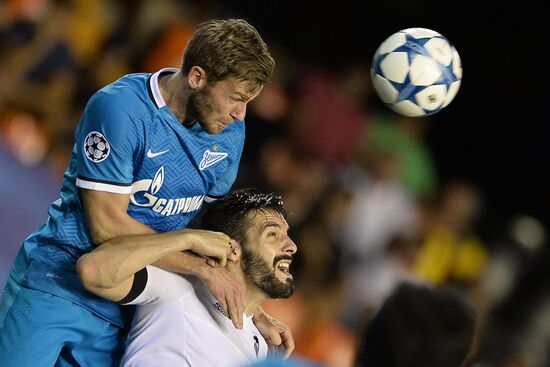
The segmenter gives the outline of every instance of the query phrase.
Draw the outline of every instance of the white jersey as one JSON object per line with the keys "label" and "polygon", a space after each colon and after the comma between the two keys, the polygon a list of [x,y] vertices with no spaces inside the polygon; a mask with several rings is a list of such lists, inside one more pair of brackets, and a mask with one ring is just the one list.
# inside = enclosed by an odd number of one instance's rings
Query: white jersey
{"label": "white jersey", "polygon": [[235,367],[244,366],[255,360],[266,358],[268,349],[266,342],[253,323],[251,317],[243,316],[243,329],[236,329],[230,319],[224,315],[222,308],[200,279],[168,272],[152,266],[147,266],[148,275],[147,282],[144,290],[136,299],[129,303],[138,305],[128,337],[126,350],[121,366],[126,367],[148,367],[155,366],[170,367],[174,366],[219,367]]}

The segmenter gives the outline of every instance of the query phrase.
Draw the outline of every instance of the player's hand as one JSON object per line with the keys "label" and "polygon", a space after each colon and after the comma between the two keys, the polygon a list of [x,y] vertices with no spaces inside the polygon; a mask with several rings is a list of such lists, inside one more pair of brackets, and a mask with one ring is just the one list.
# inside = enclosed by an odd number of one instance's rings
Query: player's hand
{"label": "player's hand", "polygon": [[285,324],[281,322],[269,315],[260,307],[259,307],[253,318],[254,323],[268,344],[276,349],[276,350],[281,351],[281,354],[284,359],[288,359],[295,348],[295,343],[290,328]]}
{"label": "player's hand", "polygon": [[207,276],[202,278],[212,294],[218,301],[226,316],[230,318],[237,329],[241,329],[243,325],[243,316],[247,302],[245,294],[245,287],[226,267],[214,267],[209,269]]}
{"label": "player's hand", "polygon": [[228,254],[231,249],[230,246],[230,237],[223,233],[219,232],[195,229],[183,230],[182,232],[190,246],[188,250],[200,256],[207,258],[208,265],[213,266],[220,265],[225,266]]}

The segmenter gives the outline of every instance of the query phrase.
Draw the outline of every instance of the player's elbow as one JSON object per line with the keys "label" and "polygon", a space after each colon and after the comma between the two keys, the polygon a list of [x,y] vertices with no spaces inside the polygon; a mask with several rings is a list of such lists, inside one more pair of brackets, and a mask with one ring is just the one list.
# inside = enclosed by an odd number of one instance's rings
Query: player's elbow
{"label": "player's elbow", "polygon": [[92,242],[95,246],[98,246],[117,236],[118,235],[117,230],[117,222],[115,221],[107,221],[103,222],[97,221],[89,226],[89,231]]}
{"label": "player's elbow", "polygon": [[96,260],[93,254],[89,253],[84,255],[79,258],[76,264],[76,271],[80,280],[86,289],[97,294],[99,289],[109,288],[112,285],[108,277],[106,277],[104,273],[98,265]]}

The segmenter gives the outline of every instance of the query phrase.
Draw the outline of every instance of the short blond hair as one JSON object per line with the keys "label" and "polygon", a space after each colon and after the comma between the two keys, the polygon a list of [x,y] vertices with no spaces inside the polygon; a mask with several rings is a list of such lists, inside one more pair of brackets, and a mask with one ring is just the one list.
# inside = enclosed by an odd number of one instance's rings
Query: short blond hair
{"label": "short blond hair", "polygon": [[225,20],[212,20],[201,23],[187,45],[183,55],[182,72],[188,73],[193,66],[199,66],[206,71],[208,81],[213,82],[230,79],[249,82],[255,85],[260,86],[270,81],[275,67],[275,62],[268,50],[267,46],[256,29],[244,19],[227,19]]}

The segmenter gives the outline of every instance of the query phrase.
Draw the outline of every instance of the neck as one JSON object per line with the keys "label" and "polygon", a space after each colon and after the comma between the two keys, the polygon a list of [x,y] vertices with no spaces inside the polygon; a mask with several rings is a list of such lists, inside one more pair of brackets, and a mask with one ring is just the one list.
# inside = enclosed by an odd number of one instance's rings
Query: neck
{"label": "neck", "polygon": [[245,314],[249,316],[253,315],[256,311],[263,303],[269,299],[269,298],[266,294],[251,283],[249,279],[247,279],[242,271],[240,263],[241,262],[231,263],[228,262],[227,267],[230,272],[245,286],[245,293],[247,301],[247,304],[245,308]]}
{"label": "neck", "polygon": [[179,121],[184,122],[186,119],[186,109],[189,98],[190,91],[187,85],[184,81],[181,71],[175,72],[177,73],[166,75],[161,75],[159,79],[159,88],[161,95],[165,102],[167,107],[169,108]]}

